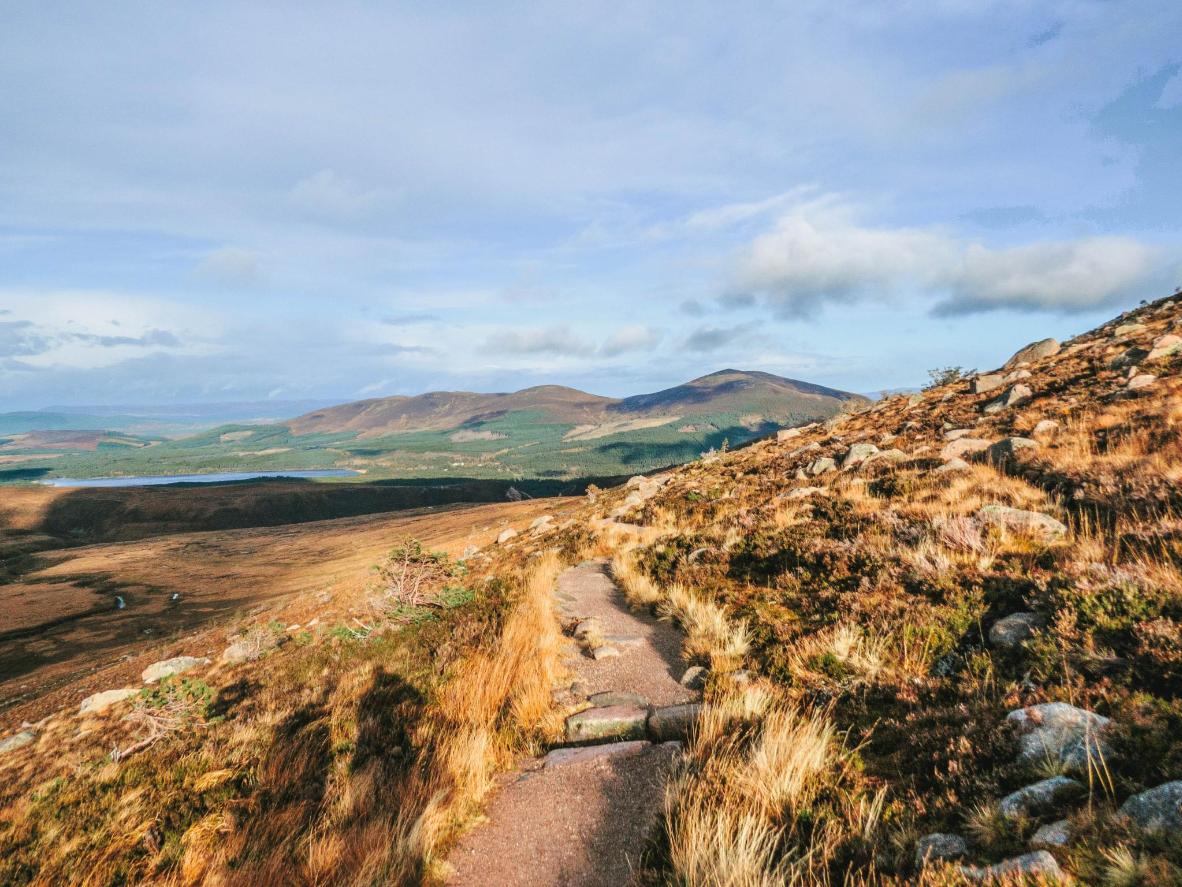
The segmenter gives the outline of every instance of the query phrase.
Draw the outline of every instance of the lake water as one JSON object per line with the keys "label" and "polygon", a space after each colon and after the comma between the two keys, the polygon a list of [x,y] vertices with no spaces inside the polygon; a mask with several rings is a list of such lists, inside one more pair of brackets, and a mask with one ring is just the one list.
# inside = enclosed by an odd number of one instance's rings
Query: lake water
{"label": "lake water", "polygon": [[212,483],[272,478],[303,478],[356,476],[360,472],[344,469],[322,469],[317,470],[266,471],[254,472],[228,472],[201,474],[158,476],[140,476],[78,479],[70,478],[56,478],[42,479],[40,483],[57,487],[129,487],[185,483]]}

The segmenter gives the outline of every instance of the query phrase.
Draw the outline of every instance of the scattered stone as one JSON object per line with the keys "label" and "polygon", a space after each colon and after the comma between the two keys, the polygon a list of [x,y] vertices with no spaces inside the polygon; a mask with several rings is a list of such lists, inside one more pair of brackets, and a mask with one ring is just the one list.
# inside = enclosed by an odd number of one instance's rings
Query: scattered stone
{"label": "scattered stone", "polygon": [[971,389],[972,393],[977,394],[987,393],[1000,387],[1005,383],[1005,377],[1001,374],[985,374],[976,376],[971,385]]}
{"label": "scattered stone", "polygon": [[958,457],[954,457],[941,466],[933,470],[937,473],[951,473],[971,470],[971,465],[964,460]]}
{"label": "scattered stone", "polygon": [[812,486],[808,486],[791,490],[783,497],[787,500],[798,500],[806,498],[816,494],[824,494],[827,488]]}
{"label": "scattered stone", "polygon": [[685,738],[695,723],[703,707],[701,703],[685,703],[655,709],[648,718],[647,727],[650,738],[659,742]]}
{"label": "scattered stone", "polygon": [[604,744],[570,748],[560,748],[551,750],[543,760],[543,767],[549,769],[601,760],[608,760],[621,757],[631,757],[642,753],[653,746],[647,740],[632,740]]}
{"label": "scattered stone", "polygon": [[1047,850],[1038,850],[1033,852],[986,867],[966,866],[959,866],[960,874],[971,882],[984,884],[1002,882],[1011,882],[1019,878],[1031,878],[1038,877],[1048,880],[1062,880],[1063,873],[1054,857]]}
{"label": "scattered stone", "polygon": [[1032,377],[1032,373],[1028,370],[1023,368],[1012,371],[1004,376],[1004,383],[1008,384],[1027,379]]}
{"label": "scattered stone", "polygon": [[859,465],[879,452],[878,447],[872,444],[866,443],[856,443],[849,448],[842,460],[841,466],[843,470],[848,470]]}
{"label": "scattered stone", "polygon": [[942,833],[932,833],[919,838],[916,843],[915,858],[915,866],[917,870],[932,862],[949,861],[965,858],[968,854],[968,845],[964,838],[956,834]]}
{"label": "scattered stone", "polygon": [[140,693],[139,688],[121,688],[100,692],[89,696],[80,703],[79,714],[83,715],[103,713],[118,703]]}
{"label": "scattered stone", "polygon": [[621,654],[618,648],[608,645],[601,645],[591,650],[591,655],[594,660],[599,661],[610,658],[618,658]]}
{"label": "scattered stone", "polygon": [[974,429],[968,428],[956,428],[947,430],[944,433],[945,440],[950,441],[954,441],[972,434]]}
{"label": "scattered stone", "polygon": [[864,464],[869,464],[873,462],[883,461],[895,464],[905,461],[909,458],[908,453],[896,448],[893,448],[885,450],[879,451],[868,458]]}
{"label": "scattered stone", "polygon": [[1145,324],[1137,322],[1131,322],[1117,326],[1113,333],[1114,338],[1122,338],[1129,335],[1140,332],[1146,329]]}
{"label": "scattered stone", "polygon": [[1026,402],[1033,396],[1032,390],[1027,386],[1019,383],[1014,385],[1003,395],[985,405],[984,412],[989,415]]}
{"label": "scattered stone", "polygon": [[708,670],[702,666],[695,665],[690,667],[684,672],[679,681],[680,685],[688,689],[695,690],[700,690],[704,685],[708,676]]}
{"label": "scattered stone", "polygon": [[0,741],[0,754],[4,754],[16,750],[32,743],[35,738],[35,734],[28,730],[23,730]]}
{"label": "scattered stone", "polygon": [[777,441],[785,441],[800,436],[801,432],[798,428],[787,428],[778,430],[776,436]]}
{"label": "scattered stone", "polygon": [[518,535],[518,531],[512,528],[507,528],[500,533],[497,538],[496,543],[500,545],[504,544]]}
{"label": "scattered stone", "polygon": [[1168,832],[1182,836],[1182,780],[1166,783],[1134,795],[1128,798],[1119,811],[1121,815],[1131,820],[1139,827],[1150,832]]}
{"label": "scattered stone", "polygon": [[1067,526],[1050,516],[1039,512],[1024,510],[996,504],[983,506],[975,515],[982,522],[1016,531],[1036,533],[1048,537],[1063,537],[1067,532]]}
{"label": "scattered stone", "polygon": [[1151,361],[1174,355],[1182,351],[1182,337],[1172,334],[1166,334],[1154,340],[1153,347],[1145,359]]}
{"label": "scattered stone", "polygon": [[836,464],[834,459],[827,457],[820,457],[811,463],[808,470],[811,475],[816,476],[835,469]]}
{"label": "scattered stone", "polygon": [[536,518],[530,525],[529,530],[537,530],[547,528],[548,526],[554,519],[552,515],[547,514]]}
{"label": "scattered stone", "polygon": [[254,632],[236,640],[225,649],[220,657],[222,662],[231,665],[240,664],[244,662],[257,660],[264,654],[278,645],[278,639],[270,632]]}
{"label": "scattered stone", "polygon": [[1150,374],[1139,374],[1129,379],[1125,386],[1129,390],[1136,390],[1153,385],[1157,381],[1157,376]]}
{"label": "scattered stone", "polygon": [[991,644],[996,647],[1010,648],[1033,636],[1034,632],[1043,625],[1043,620],[1038,614],[1031,612],[1018,612],[1009,615],[999,620],[990,628],[988,637]]}
{"label": "scattered stone", "polygon": [[1060,426],[1059,422],[1049,419],[1043,419],[1038,422],[1032,430],[1032,434],[1035,438],[1052,436],[1058,432]]}
{"label": "scattered stone", "polygon": [[1003,463],[1013,459],[1021,452],[1033,453],[1038,450],[1040,446],[1036,441],[1021,437],[1007,437],[991,445],[986,452],[987,458],[994,463]]}
{"label": "scattered stone", "polygon": [[648,708],[648,700],[636,693],[616,691],[604,691],[587,696],[588,701],[596,708],[616,706],[624,706]]}
{"label": "scattered stone", "polygon": [[143,670],[141,677],[144,683],[154,683],[166,677],[184,673],[201,666],[210,664],[210,660],[206,658],[187,656],[180,656],[154,663]]}
{"label": "scattered stone", "polygon": [[814,441],[792,450],[788,455],[791,459],[809,452],[813,452],[821,449],[820,442]]}
{"label": "scattered stone", "polygon": [[992,445],[992,441],[986,439],[961,436],[945,445],[940,452],[940,458],[946,461],[987,450]]}
{"label": "scattered stone", "polygon": [[589,709],[566,718],[565,727],[567,741],[573,743],[588,743],[606,740],[641,739],[645,737],[648,709],[640,706],[617,705]]}
{"label": "scattered stone", "polygon": [[1048,849],[1066,846],[1071,840],[1071,831],[1069,821],[1064,819],[1041,826],[1030,839],[1029,844],[1033,849]]}
{"label": "scattered stone", "polygon": [[1004,365],[1004,369],[1012,369],[1024,363],[1034,362],[1058,353],[1061,347],[1059,342],[1051,337],[1033,343],[1023,348],[1013,355]]}
{"label": "scattered stone", "polygon": [[1020,746],[1019,761],[1027,764],[1058,763],[1068,772],[1087,773],[1089,759],[1097,762],[1108,756],[1109,750],[1101,735],[1111,720],[1093,712],[1061,702],[1041,704],[1011,711],[1005,719],[1014,726],[1019,736]]}
{"label": "scattered stone", "polygon": [[1008,795],[999,802],[999,812],[1006,817],[1035,816],[1054,811],[1058,808],[1086,796],[1087,790],[1083,784],[1074,779],[1059,775],[1022,788]]}

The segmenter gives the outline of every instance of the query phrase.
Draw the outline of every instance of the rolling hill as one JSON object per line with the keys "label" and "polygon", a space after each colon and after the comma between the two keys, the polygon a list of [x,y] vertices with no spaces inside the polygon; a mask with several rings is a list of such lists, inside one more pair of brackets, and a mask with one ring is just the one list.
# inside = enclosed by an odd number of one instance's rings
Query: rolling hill
{"label": "rolling hill", "polygon": [[344,468],[359,472],[366,480],[423,479],[567,480],[628,474],[687,461],[707,450],[743,443],[782,428],[828,418],[848,407],[867,403],[858,395],[765,373],[727,369],[657,392],[616,399],[553,384],[509,393],[440,392],[363,400],[315,410],[278,424],[226,424],[181,439],[134,441],[142,446],[93,446],[73,450],[36,446],[36,438],[16,437],[0,443],[0,478],[80,477]]}

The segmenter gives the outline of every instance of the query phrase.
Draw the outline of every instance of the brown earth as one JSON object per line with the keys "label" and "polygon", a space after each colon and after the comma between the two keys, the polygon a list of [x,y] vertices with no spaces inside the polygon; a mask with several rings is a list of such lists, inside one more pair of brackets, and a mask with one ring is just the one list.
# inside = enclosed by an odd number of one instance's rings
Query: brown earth
{"label": "brown earth", "polygon": [[[318,591],[324,600],[343,592],[356,592],[367,580],[369,567],[401,539],[414,536],[427,547],[458,555],[469,545],[486,546],[508,525],[522,530],[534,517],[566,508],[571,500],[551,499],[489,505],[440,507],[281,526],[167,535],[136,541],[70,547],[61,545],[6,560],[0,573],[0,728],[9,728],[122,682],[138,683],[138,672],[148,663],[173,654],[170,645],[198,630],[204,634],[186,641],[186,653],[217,657],[235,617],[277,607],[299,596]],[[4,503],[8,526],[36,523],[39,504],[56,502],[62,491],[22,491]],[[285,608],[283,621],[302,621],[303,614]],[[116,608],[116,595],[125,601],[125,609]]]}

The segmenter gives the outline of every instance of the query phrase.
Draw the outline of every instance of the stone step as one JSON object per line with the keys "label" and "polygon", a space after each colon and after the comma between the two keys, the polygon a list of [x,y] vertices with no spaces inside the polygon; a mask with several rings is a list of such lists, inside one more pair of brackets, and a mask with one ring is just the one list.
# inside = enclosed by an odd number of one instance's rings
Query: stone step
{"label": "stone step", "polygon": [[633,693],[617,691],[604,691],[592,694],[587,697],[589,702],[596,707],[624,705],[644,708],[648,708],[648,702],[643,696]]}
{"label": "stone step", "polygon": [[649,737],[658,742],[683,739],[687,737],[696,721],[703,707],[701,703],[683,703],[654,709],[649,716],[646,727]]}
{"label": "stone step", "polygon": [[587,744],[609,740],[642,739],[646,736],[646,723],[649,713],[646,707],[623,705],[614,705],[589,709],[572,715],[566,719],[566,741],[572,744]]}
{"label": "stone step", "polygon": [[630,740],[596,745],[559,748],[551,750],[543,760],[543,768],[550,769],[598,760],[635,756],[652,747],[651,743],[646,740]]}

